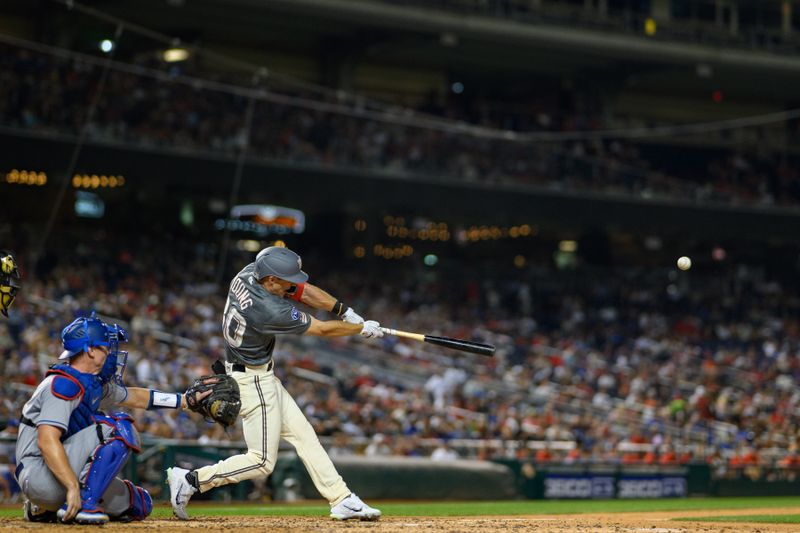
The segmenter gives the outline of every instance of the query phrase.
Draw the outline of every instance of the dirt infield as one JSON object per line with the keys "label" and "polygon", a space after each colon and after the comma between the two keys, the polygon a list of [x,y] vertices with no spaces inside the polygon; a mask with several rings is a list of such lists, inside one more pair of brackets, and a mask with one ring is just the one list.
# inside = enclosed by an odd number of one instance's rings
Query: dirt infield
{"label": "dirt infield", "polygon": [[[174,519],[156,519],[130,524],[111,524],[101,528],[108,531],[149,530],[197,533],[198,529],[214,531],[265,531],[302,532],[309,531],[335,533],[348,532],[390,533],[423,530],[428,533],[449,532],[465,532],[484,533],[506,531],[567,532],[572,531],[582,532],[613,533],[643,532],[656,533],[720,532],[732,533],[749,531],[758,533],[798,531],[798,524],[766,524],[690,522],[677,522],[669,519],[680,517],[746,515],[763,514],[799,514],[800,507],[787,508],[703,511],[591,514],[583,515],[460,517],[386,517],[378,522],[336,522],[324,517],[298,517],[294,516],[260,517],[245,516],[196,518],[188,522],[181,522]],[[2,519],[0,529],[44,531],[58,526],[51,524],[31,524],[19,519]],[[68,526],[68,532],[98,531],[97,527]]]}

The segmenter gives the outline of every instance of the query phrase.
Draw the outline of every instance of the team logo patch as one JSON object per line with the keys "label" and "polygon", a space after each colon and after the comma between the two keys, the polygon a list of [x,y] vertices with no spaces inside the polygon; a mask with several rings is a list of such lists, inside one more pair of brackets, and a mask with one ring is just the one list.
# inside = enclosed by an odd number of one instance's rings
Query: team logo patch
{"label": "team logo patch", "polygon": [[306,324],[308,322],[308,318],[306,314],[306,313],[300,311],[296,308],[293,307],[291,311],[291,316],[292,320],[299,320],[302,324]]}

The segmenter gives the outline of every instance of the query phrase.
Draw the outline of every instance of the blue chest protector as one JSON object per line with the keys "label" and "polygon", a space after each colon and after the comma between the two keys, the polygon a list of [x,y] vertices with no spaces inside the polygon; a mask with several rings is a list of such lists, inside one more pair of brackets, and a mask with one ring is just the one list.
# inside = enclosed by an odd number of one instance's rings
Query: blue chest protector
{"label": "blue chest protector", "polygon": [[103,396],[103,382],[100,376],[92,374],[83,373],[76,370],[69,365],[63,364],[51,366],[46,375],[55,375],[52,384],[52,392],[55,396],[67,400],[73,400],[81,396],[81,402],[72,413],[69,422],[67,431],[62,435],[62,441],[85,428],[95,423],[94,415],[99,413],[98,409]]}

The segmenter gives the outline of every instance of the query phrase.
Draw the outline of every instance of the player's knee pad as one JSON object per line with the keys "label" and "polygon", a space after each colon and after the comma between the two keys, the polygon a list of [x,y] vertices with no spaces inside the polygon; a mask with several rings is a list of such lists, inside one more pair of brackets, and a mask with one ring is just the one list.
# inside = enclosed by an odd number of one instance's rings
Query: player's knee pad
{"label": "player's knee pad", "polygon": [[130,495],[130,508],[119,518],[123,520],[127,519],[139,521],[143,520],[151,514],[153,505],[151,497],[147,490],[141,487],[135,485],[126,479],[124,481],[128,488]]}
{"label": "player's knee pad", "polygon": [[136,453],[141,452],[141,443],[138,431],[134,426],[132,417],[126,413],[122,412],[117,412],[107,416],[95,415],[96,423],[111,426],[113,429],[112,436],[123,441],[125,445]]}
{"label": "player's knee pad", "polygon": [[132,418],[125,413],[115,413],[110,416],[95,415],[95,420],[97,424],[109,426],[112,428],[111,437],[96,448],[91,459],[91,464],[84,478],[81,493],[84,508],[89,510],[98,509],[100,500],[112,481],[124,465],[132,451],[138,453],[140,449],[138,432],[134,428]]}

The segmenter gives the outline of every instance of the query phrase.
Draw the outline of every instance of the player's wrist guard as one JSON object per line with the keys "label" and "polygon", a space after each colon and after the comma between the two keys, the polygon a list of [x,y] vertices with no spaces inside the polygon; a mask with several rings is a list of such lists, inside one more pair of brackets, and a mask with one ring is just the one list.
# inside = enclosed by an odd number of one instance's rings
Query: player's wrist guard
{"label": "player's wrist guard", "polygon": [[340,317],[346,312],[349,307],[341,301],[337,300],[333,307],[330,311]]}
{"label": "player's wrist guard", "polygon": [[178,393],[167,393],[151,389],[148,403],[147,410],[168,409],[180,409],[182,405],[182,395]]}

